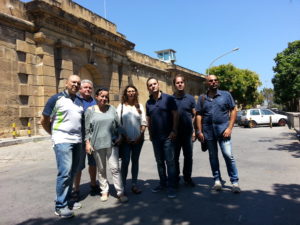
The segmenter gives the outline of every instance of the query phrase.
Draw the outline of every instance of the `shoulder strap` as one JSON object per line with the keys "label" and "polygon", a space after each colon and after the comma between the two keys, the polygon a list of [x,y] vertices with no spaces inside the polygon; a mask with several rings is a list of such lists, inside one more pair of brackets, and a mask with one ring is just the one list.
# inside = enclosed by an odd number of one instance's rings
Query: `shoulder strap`
{"label": "shoulder strap", "polygon": [[121,105],[121,111],[120,120],[122,126],[123,124],[123,117],[122,119],[123,111],[123,102]]}

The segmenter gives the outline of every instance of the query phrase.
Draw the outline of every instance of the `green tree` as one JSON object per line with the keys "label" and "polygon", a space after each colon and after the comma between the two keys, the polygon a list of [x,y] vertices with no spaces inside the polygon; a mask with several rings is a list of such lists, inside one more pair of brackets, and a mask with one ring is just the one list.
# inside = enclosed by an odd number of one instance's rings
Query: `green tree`
{"label": "green tree", "polygon": [[261,90],[262,97],[263,95],[264,100],[267,104],[268,108],[271,108],[274,104],[274,90],[271,88],[263,88],[262,92]]}
{"label": "green tree", "polygon": [[275,102],[281,104],[285,105],[287,110],[296,110],[296,102],[300,95],[300,40],[288,43],[288,47],[284,50],[282,52],[278,53],[274,60],[276,64],[276,66],[272,68],[275,73],[274,77],[272,80],[274,87],[274,94]]}
{"label": "green tree", "polygon": [[261,104],[263,100],[260,94],[257,89],[261,84],[258,74],[252,71],[245,69],[240,69],[231,64],[227,64],[225,65],[221,65],[214,67],[210,68],[210,74],[214,74],[217,75],[220,82],[220,89],[227,90],[231,93],[233,97],[238,103],[240,105],[244,108],[249,108],[257,104]]}

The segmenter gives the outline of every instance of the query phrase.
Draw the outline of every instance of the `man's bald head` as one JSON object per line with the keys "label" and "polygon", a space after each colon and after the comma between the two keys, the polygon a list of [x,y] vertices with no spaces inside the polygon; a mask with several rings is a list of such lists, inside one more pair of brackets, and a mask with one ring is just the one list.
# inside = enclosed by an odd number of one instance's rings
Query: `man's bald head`
{"label": "man's bald head", "polygon": [[80,77],[77,75],[70,75],[67,80],[65,85],[67,90],[70,95],[75,95],[79,90],[81,82]]}

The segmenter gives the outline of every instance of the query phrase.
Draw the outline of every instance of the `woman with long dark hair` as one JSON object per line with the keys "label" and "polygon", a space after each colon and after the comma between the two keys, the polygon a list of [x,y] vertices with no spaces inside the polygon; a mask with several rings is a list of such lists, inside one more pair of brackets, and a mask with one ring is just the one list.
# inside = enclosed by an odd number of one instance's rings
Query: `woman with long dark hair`
{"label": "woman with long dark hair", "polygon": [[137,181],[139,166],[139,159],[144,140],[144,132],[147,124],[146,120],[145,111],[143,105],[139,103],[138,98],[138,92],[137,88],[133,85],[128,85],[123,92],[121,103],[117,108],[117,112],[119,116],[122,128],[123,128],[123,140],[120,146],[120,154],[122,159],[121,168],[122,180],[125,187],[128,171],[128,167],[131,159],[132,167],[131,165],[132,181],[132,185],[131,189],[134,194],[140,194],[141,192],[137,185]]}

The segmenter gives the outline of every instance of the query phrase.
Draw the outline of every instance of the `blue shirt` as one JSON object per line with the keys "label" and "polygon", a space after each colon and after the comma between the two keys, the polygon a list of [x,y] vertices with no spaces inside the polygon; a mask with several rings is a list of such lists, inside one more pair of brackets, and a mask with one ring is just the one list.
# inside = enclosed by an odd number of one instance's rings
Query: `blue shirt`
{"label": "blue shirt", "polygon": [[195,101],[194,97],[188,94],[184,94],[183,96],[176,96],[174,93],[173,97],[174,96],[178,111],[179,118],[178,129],[178,135],[188,135],[188,136],[192,135],[194,129],[193,128],[193,122],[192,120],[194,115],[192,110],[195,108]]}
{"label": "blue shirt", "polygon": [[47,102],[43,111],[43,115],[51,117],[51,133],[54,144],[65,143],[80,143],[82,135],[81,134],[81,126],[83,111],[83,104],[80,98],[76,96],[72,97],[65,91],[57,94],[51,97]]}
{"label": "blue shirt", "polygon": [[196,107],[197,114],[202,115],[203,129],[204,137],[208,140],[213,140],[222,137],[223,132],[228,128],[230,116],[229,118],[229,111],[235,108],[235,103],[230,93],[226,91],[217,90],[216,95],[212,98],[208,97],[207,94],[203,96],[205,97],[203,104],[203,108],[201,103],[202,99],[202,96],[199,96],[198,101]]}
{"label": "blue shirt", "polygon": [[[79,95],[77,95],[81,100],[83,104],[83,108],[85,113],[86,111],[90,106],[97,105],[97,103],[93,97],[92,97],[88,100],[87,100],[83,98]],[[84,141],[85,137],[85,118],[83,115],[82,124],[82,138]]]}
{"label": "blue shirt", "polygon": [[157,102],[151,95],[150,97],[146,104],[146,115],[151,118],[150,119],[150,123],[152,123],[148,125],[150,129],[149,131],[151,135],[152,138],[156,138],[165,139],[168,137],[171,132],[173,128],[173,118],[172,111],[176,111],[177,107],[173,96],[168,95],[163,93],[162,92],[160,98],[157,99]]}

